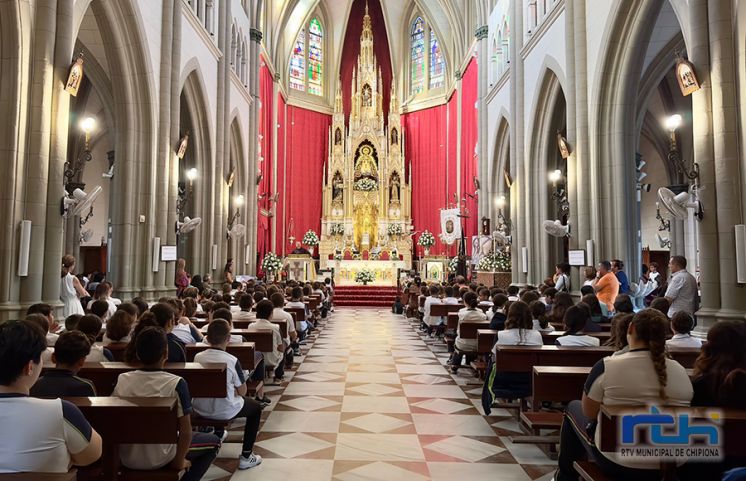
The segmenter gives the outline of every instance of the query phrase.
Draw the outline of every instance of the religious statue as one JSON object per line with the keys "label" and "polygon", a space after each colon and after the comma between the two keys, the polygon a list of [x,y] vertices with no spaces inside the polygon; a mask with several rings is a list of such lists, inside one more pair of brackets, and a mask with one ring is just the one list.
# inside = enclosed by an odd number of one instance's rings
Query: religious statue
{"label": "religious statue", "polygon": [[341,145],[341,138],[342,136],[341,131],[338,127],[335,131],[334,144],[337,145]]}
{"label": "religious statue", "polygon": [[333,201],[338,202],[343,202],[344,183],[341,174],[338,172],[336,172],[333,179],[332,188],[332,197]]}
{"label": "religious statue", "polygon": [[398,132],[396,128],[393,128],[391,132],[391,143],[395,145],[396,144],[398,144]]}
{"label": "religious statue", "polygon": [[372,94],[371,87],[367,84],[365,84],[362,90],[362,96],[363,102],[362,102],[364,107],[368,107],[372,106]]}
{"label": "religious statue", "polygon": [[394,172],[391,177],[390,184],[390,200],[391,204],[399,202],[399,197],[400,181],[398,173]]}
{"label": "religious statue", "polygon": [[359,156],[355,166],[355,178],[356,180],[362,177],[369,177],[374,179],[378,179],[376,162],[373,156],[374,150],[372,146],[368,145],[362,145],[359,152]]}

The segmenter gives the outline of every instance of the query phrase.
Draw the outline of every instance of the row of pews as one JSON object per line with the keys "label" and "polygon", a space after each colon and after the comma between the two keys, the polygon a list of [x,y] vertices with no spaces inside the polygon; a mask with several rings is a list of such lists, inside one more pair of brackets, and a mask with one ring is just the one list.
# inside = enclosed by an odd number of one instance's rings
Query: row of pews
{"label": "row of pews", "polygon": [[[143,471],[127,469],[120,464],[119,447],[123,444],[176,444],[178,437],[177,403],[175,398],[123,398],[110,396],[120,374],[138,369],[138,366],[119,362],[85,363],[78,376],[91,380],[99,397],[65,398],[78,407],[103,440],[103,453],[101,459],[90,466],[73,469],[66,473],[22,473],[0,474],[0,481],[81,481],[96,480],[137,481],[178,481],[183,473],[168,466],[155,470]],[[226,367],[224,363],[201,364],[192,362],[197,353],[210,347],[203,344],[187,344],[186,351],[188,363],[166,363],[164,370],[184,378],[193,397],[227,397]],[[272,333],[270,329],[247,331],[249,321],[236,320],[232,334],[241,335],[246,342],[228,345],[227,351],[238,358],[243,368],[254,369],[255,351],[264,352],[272,350]],[[226,427],[227,422],[205,419],[193,413],[191,426],[207,426]],[[118,361],[122,361],[126,343],[107,344]],[[308,300],[307,305],[312,313],[317,313],[321,296],[315,295]],[[305,319],[305,310],[288,308],[295,320]],[[287,336],[287,325],[285,320],[274,321],[279,325],[283,338]],[[253,395],[261,382],[248,382],[249,394]],[[198,319],[195,323],[199,328],[208,322]],[[42,374],[56,367],[52,366],[43,366]]]}

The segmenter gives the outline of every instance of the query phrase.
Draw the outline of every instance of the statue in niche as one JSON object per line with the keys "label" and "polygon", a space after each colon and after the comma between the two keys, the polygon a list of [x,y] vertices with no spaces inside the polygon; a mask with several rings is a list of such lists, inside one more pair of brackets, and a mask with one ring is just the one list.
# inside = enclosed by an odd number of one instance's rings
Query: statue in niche
{"label": "statue in niche", "polygon": [[333,179],[332,184],[332,196],[334,202],[342,202],[343,200],[344,185],[342,177],[340,173],[336,172]]}
{"label": "statue in niche", "polygon": [[363,107],[371,107],[372,105],[372,90],[369,84],[365,84],[363,87],[362,92]]}
{"label": "statue in niche", "polygon": [[341,140],[342,134],[341,136],[341,131],[338,127],[335,131],[334,144],[337,145],[341,145]]}
{"label": "statue in niche", "polygon": [[374,157],[374,150],[372,146],[368,145],[364,145],[360,147],[360,153],[355,165],[354,177],[356,181],[362,177],[367,177],[374,180],[378,180],[376,161]]}
{"label": "statue in niche", "polygon": [[391,132],[391,141],[392,145],[394,145],[398,144],[398,132],[396,128],[393,128]]}
{"label": "statue in niche", "polygon": [[393,203],[399,203],[400,195],[400,179],[398,173],[394,172],[391,177],[390,182],[390,201],[393,205]]}

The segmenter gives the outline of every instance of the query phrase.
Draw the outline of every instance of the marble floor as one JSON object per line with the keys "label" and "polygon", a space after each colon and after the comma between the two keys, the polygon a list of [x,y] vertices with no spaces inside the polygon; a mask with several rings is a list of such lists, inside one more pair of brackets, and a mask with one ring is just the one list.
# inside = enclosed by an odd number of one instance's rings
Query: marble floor
{"label": "marble floor", "polygon": [[237,470],[242,429],[240,424],[232,424],[229,437],[204,479],[208,481],[287,481],[295,478],[305,481],[361,481],[372,480],[401,481],[516,480],[551,480],[556,464],[534,445],[510,443],[510,437],[520,432],[517,423],[505,410],[497,409],[485,417],[481,407],[481,384],[466,368],[452,376],[444,366],[448,358],[444,343],[423,336],[402,316],[383,309],[341,308],[332,313],[316,336],[302,348],[303,353],[281,386],[267,386],[266,392],[273,402],[265,411],[255,450],[265,461],[258,467],[244,471]]}

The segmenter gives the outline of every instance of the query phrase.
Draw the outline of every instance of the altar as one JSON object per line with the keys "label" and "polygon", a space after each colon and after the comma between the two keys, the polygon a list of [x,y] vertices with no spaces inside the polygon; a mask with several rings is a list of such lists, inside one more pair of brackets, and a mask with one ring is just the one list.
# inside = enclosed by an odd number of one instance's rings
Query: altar
{"label": "altar", "polygon": [[374,276],[374,281],[368,285],[375,285],[396,286],[398,269],[406,269],[405,261],[400,260],[333,260],[328,262],[327,266],[334,269],[334,276],[335,284],[344,286],[351,285],[360,285],[355,282],[355,277],[358,271],[365,269],[369,270]]}

